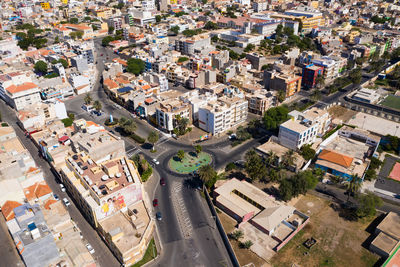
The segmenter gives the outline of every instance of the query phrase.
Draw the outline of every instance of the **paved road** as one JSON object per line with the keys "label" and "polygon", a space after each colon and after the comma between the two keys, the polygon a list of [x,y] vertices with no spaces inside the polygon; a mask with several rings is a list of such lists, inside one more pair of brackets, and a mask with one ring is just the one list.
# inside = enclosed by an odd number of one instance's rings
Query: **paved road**
{"label": "paved road", "polygon": [[67,194],[61,191],[55,176],[52,172],[48,163],[48,162],[39,156],[39,152],[37,148],[30,139],[26,138],[23,131],[16,125],[17,118],[13,110],[2,101],[0,101],[0,108],[2,115],[2,119],[14,127],[17,135],[25,147],[31,154],[37,165],[43,171],[45,180],[55,194],[56,194],[61,198],[67,197],[72,204],[68,209],[70,215],[73,221],[77,224],[81,231],[85,240],[86,240],[92,245],[96,252],[95,252],[94,256],[99,265],[104,267],[119,266],[121,265],[119,263],[97,233],[86,220],[72,201]]}
{"label": "paved road", "polygon": [[376,188],[391,192],[396,194],[400,194],[400,183],[390,179],[387,179],[394,165],[398,160],[399,162],[399,158],[391,156],[387,156],[385,160],[385,164],[382,166],[374,185]]}

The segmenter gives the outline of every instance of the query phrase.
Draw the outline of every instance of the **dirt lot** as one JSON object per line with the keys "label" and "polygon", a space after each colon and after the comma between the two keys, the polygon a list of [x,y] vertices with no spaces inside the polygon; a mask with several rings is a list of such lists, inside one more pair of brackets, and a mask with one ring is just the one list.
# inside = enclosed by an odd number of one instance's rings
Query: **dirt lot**
{"label": "dirt lot", "polygon": [[[240,266],[244,266],[244,265],[252,263],[257,267],[264,267],[271,266],[267,263],[261,258],[251,251],[247,249],[243,249],[239,248],[239,244],[237,241],[231,240],[230,241],[231,245],[234,250],[240,264]],[[226,233],[230,233],[234,231],[235,229],[236,221],[224,213],[222,212],[218,214],[218,215],[224,228]]]}
{"label": "dirt lot", "polygon": [[334,118],[332,119],[337,119],[341,120],[345,123],[346,122],[354,116],[357,112],[343,107],[341,106],[333,106],[328,110],[329,114]]}
{"label": "dirt lot", "polygon": [[[308,225],[301,231],[283,248],[272,258],[271,262],[273,266],[291,266],[295,264],[302,266],[342,266],[363,267],[372,266],[378,261],[379,257],[373,254],[366,249],[362,247],[362,243],[371,235],[365,230],[372,220],[355,222],[346,220],[338,215],[338,212],[333,210],[330,206],[330,202],[311,195],[306,195],[301,198],[295,206],[299,210],[311,217]],[[310,237],[316,238],[317,242],[314,246],[308,249],[302,245]]]}

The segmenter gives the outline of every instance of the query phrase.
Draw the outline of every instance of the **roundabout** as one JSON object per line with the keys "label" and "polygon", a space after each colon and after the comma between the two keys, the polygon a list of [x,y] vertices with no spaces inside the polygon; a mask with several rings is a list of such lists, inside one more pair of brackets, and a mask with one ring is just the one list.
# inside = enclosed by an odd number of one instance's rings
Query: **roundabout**
{"label": "roundabout", "polygon": [[211,155],[205,152],[200,152],[198,155],[194,152],[186,152],[184,157],[181,161],[177,155],[173,155],[168,162],[168,167],[169,167],[171,171],[181,174],[188,174],[193,172],[200,168],[201,166],[208,165],[212,162],[212,158]]}

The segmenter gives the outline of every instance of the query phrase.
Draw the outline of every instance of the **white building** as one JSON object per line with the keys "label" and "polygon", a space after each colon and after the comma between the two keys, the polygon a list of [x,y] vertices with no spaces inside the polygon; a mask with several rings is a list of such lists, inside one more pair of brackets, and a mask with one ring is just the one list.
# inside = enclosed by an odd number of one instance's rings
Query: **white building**
{"label": "white building", "polygon": [[163,129],[169,132],[173,131],[176,125],[176,118],[178,115],[182,118],[185,118],[189,120],[189,125],[192,118],[191,113],[190,105],[181,101],[177,99],[171,99],[160,103],[160,107],[156,108],[156,118],[158,126]]}
{"label": "white building", "polygon": [[210,102],[205,106],[199,108],[198,113],[198,119],[199,127],[204,130],[214,135],[219,134],[228,130],[242,123],[247,119],[248,109],[248,103],[245,99],[237,97],[224,97],[226,96],[220,98],[216,101]]}
{"label": "white building", "polygon": [[323,73],[323,77],[324,77],[326,81],[331,80],[335,78],[339,75],[339,65],[337,61],[329,57],[325,56],[322,57],[318,59],[313,59],[312,62],[315,65],[324,67]]}
{"label": "white building", "polygon": [[294,150],[299,149],[304,145],[311,144],[315,142],[317,136],[321,136],[328,130],[331,120],[329,113],[327,111],[315,108],[313,108],[304,112],[300,112],[295,110],[289,113],[290,119],[280,125],[278,139],[279,137],[279,143],[284,146]]}

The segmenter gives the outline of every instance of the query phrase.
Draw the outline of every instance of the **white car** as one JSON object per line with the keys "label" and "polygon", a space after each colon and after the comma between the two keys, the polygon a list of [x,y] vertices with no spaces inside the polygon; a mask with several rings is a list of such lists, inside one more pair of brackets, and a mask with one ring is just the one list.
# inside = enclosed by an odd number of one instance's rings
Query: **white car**
{"label": "white car", "polygon": [[151,160],[157,165],[159,165],[160,162],[156,159]]}
{"label": "white car", "polygon": [[60,182],[60,187],[62,192],[66,192],[66,190],[63,184],[61,183]]}
{"label": "white car", "polygon": [[95,252],[95,251],[92,246],[88,243],[87,242],[86,247],[88,250],[90,254],[94,254]]}
{"label": "white car", "polygon": [[63,201],[66,207],[70,206],[71,205],[70,201],[66,198],[63,198]]}

